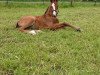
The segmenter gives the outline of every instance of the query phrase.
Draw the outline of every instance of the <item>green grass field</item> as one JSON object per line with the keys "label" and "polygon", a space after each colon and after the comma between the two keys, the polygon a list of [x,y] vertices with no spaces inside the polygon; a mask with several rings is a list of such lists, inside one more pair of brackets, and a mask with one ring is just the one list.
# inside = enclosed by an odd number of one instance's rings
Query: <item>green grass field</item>
{"label": "green grass field", "polygon": [[100,7],[98,6],[95,7],[91,5],[87,4],[87,6],[82,6],[70,7],[63,8],[60,4],[59,8],[59,12],[60,10],[58,17],[61,22],[67,22],[80,27],[83,31],[82,32],[78,32],[70,28],[62,29],[57,31],[43,30],[43,32],[33,36],[32,35],[19,32],[15,27],[15,25],[19,18],[26,15],[42,15],[46,9],[48,5],[41,5],[33,4],[35,5],[30,4],[28,5],[18,4],[14,4],[7,6],[6,6],[2,3],[0,3],[0,75],[100,75]]}

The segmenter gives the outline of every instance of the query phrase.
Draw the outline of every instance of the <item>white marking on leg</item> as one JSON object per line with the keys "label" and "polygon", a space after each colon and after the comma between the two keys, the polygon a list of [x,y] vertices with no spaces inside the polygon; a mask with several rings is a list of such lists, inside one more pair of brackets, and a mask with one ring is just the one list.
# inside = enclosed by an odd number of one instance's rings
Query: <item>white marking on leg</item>
{"label": "white marking on leg", "polygon": [[30,34],[35,35],[36,34],[35,30],[33,30],[29,31]]}
{"label": "white marking on leg", "polygon": [[36,30],[35,29],[36,33],[43,32],[41,30]]}
{"label": "white marking on leg", "polygon": [[56,16],[55,5],[56,4],[52,3],[53,11],[53,15]]}

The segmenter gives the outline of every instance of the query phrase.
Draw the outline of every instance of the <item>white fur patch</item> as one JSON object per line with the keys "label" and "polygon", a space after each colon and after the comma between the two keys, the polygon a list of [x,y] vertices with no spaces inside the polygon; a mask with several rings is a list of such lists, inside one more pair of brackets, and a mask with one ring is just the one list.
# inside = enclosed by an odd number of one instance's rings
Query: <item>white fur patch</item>
{"label": "white fur patch", "polygon": [[56,16],[56,11],[53,11],[53,15]]}
{"label": "white fur patch", "polygon": [[37,33],[33,30],[28,32],[31,34],[34,35]]}

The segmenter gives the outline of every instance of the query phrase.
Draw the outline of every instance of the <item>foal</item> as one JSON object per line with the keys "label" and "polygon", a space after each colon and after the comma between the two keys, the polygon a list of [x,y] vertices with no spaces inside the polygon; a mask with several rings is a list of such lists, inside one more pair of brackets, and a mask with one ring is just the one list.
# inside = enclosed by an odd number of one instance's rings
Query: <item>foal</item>
{"label": "foal", "polygon": [[20,31],[22,32],[29,33],[35,35],[38,31],[39,33],[41,29],[46,29],[55,30],[59,29],[64,28],[67,26],[68,26],[75,29],[75,30],[80,31],[80,28],[78,27],[76,27],[64,22],[65,23],[59,23],[59,20],[57,19],[58,9],[58,0],[50,0],[51,2],[50,6],[48,7],[45,13],[41,16],[26,16],[21,18],[17,23],[16,27],[19,28]]}

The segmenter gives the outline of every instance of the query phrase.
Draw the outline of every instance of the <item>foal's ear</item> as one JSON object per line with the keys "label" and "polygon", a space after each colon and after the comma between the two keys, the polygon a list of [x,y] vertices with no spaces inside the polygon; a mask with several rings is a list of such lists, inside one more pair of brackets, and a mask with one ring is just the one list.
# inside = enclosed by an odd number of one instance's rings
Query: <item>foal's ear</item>
{"label": "foal's ear", "polygon": [[50,0],[51,3],[55,2],[57,0]]}
{"label": "foal's ear", "polygon": [[51,3],[56,2],[58,2],[58,0],[50,0]]}
{"label": "foal's ear", "polygon": [[53,1],[54,0],[50,0],[51,4]]}
{"label": "foal's ear", "polygon": [[58,0],[53,0],[56,2],[58,2]]}

